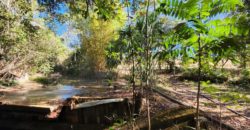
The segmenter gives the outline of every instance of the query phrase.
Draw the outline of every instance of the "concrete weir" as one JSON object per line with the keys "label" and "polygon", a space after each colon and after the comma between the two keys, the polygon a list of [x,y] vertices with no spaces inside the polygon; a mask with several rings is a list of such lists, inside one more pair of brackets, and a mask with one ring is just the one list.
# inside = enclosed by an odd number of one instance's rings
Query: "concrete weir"
{"label": "concrete weir", "polygon": [[[123,90],[103,89],[93,89],[89,88],[85,89],[74,88],[69,86],[66,86],[59,89],[52,88],[47,90],[45,89],[33,91],[23,94],[18,93],[18,94],[9,93],[4,94],[5,97],[0,98],[0,130],[101,130],[109,127],[117,121],[122,119],[127,120],[131,117],[131,111],[133,108],[136,115],[140,112],[141,115],[136,118],[134,128],[139,129],[148,129],[147,119],[144,114],[146,106],[142,95],[139,93],[135,95],[135,106],[132,108],[132,97],[131,92]],[[185,129],[190,126],[191,127],[195,127],[195,108],[188,107],[183,104],[182,103],[170,98],[164,93],[159,94],[155,93],[151,97],[157,104],[152,103],[152,109],[156,109],[152,115],[151,124],[152,129]],[[201,124],[202,128],[211,129],[211,130],[219,128],[220,124],[217,122],[208,118],[203,115],[204,119]],[[129,123],[128,125],[119,126],[119,129],[124,130],[132,129]],[[222,124],[223,130],[230,130],[232,129]]]}
{"label": "concrete weir", "polygon": [[[128,115],[129,106],[129,95],[124,97],[104,95],[111,90],[104,88],[83,88],[71,86],[63,85],[61,86],[55,86],[22,92],[18,91],[5,92],[0,98],[0,130],[84,130],[82,129],[91,130],[99,130],[104,128],[108,125],[112,124],[116,119],[121,117],[125,119]],[[95,95],[99,92],[99,96]]]}
{"label": "concrete weir", "polygon": [[4,104],[0,105],[0,130],[79,130],[88,129],[95,130],[102,129],[109,124],[113,123],[116,118],[128,116],[128,110],[129,105],[128,100],[121,98],[117,98],[113,99],[107,99],[90,101],[72,105],[72,100],[64,102],[63,106],[58,106],[58,108],[52,111],[49,107],[28,106],[16,105]]}

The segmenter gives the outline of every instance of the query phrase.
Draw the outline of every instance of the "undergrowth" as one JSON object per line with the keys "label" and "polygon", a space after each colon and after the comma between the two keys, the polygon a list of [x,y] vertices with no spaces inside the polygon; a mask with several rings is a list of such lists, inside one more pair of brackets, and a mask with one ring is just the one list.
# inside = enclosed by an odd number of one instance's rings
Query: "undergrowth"
{"label": "undergrowth", "polygon": [[[213,83],[222,83],[228,81],[229,74],[225,72],[222,72],[218,70],[202,70],[200,80],[203,81],[209,81]],[[181,79],[179,80],[187,80],[194,81],[198,81],[198,69],[193,69],[193,68],[191,69],[184,69],[184,70],[179,78]]]}
{"label": "undergrowth", "polygon": [[55,80],[47,77],[38,77],[31,80],[33,80],[34,81],[41,84],[46,85],[50,85],[55,83]]}
{"label": "undergrowth", "polygon": [[0,85],[7,87],[13,86],[17,85],[17,82],[14,80],[0,80]]}
{"label": "undergrowth", "polygon": [[245,89],[250,90],[250,70],[242,70],[242,74],[240,78],[236,80],[233,80],[229,82],[229,85],[234,86],[236,86],[241,89]]}

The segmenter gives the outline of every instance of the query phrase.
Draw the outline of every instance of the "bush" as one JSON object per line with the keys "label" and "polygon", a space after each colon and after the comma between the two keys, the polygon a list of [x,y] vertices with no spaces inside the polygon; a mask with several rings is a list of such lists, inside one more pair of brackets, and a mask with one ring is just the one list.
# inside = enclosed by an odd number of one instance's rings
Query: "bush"
{"label": "bush", "polygon": [[46,77],[38,77],[32,80],[38,83],[45,85],[49,85],[54,83],[54,80],[52,79],[50,79]]}
{"label": "bush", "polygon": [[[203,71],[205,70],[203,70],[201,74],[200,80],[203,81],[209,81],[213,83],[222,83],[227,81],[228,79],[228,75],[227,73],[215,70],[216,71],[208,70]],[[185,80],[198,81],[198,69],[185,69],[181,76],[180,75],[180,80]]]}
{"label": "bush", "polygon": [[249,78],[250,80],[250,69],[245,69],[243,70],[242,70],[241,74],[242,72],[242,78]]}
{"label": "bush", "polygon": [[230,81],[229,84],[235,86],[237,86],[244,89],[250,89],[250,78],[244,77],[243,77],[239,79],[234,81]]}
{"label": "bush", "polygon": [[229,84],[234,86],[238,86],[240,88],[246,89],[250,89],[250,70],[246,70],[248,69],[241,71],[241,76],[238,80],[230,81]]}
{"label": "bush", "polygon": [[17,85],[17,82],[14,80],[9,80],[11,81],[7,80],[0,80],[0,85],[5,86],[13,86]]}

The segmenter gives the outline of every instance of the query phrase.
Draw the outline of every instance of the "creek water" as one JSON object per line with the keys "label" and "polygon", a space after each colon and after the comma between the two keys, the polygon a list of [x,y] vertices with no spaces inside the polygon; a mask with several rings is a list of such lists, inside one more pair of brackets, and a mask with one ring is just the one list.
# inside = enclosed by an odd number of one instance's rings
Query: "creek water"
{"label": "creek water", "polygon": [[4,96],[0,97],[0,101],[4,103],[18,105],[56,105],[57,103],[75,95],[82,94],[90,92],[90,89],[83,88],[79,88],[69,85],[57,85],[55,86],[51,86],[44,88],[37,89],[24,92],[12,92],[4,93]]}

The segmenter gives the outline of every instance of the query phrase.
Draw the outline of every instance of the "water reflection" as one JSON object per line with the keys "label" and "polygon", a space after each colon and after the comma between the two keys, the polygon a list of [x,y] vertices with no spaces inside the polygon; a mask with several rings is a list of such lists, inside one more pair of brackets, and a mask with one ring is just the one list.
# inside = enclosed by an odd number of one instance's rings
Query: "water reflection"
{"label": "water reflection", "polygon": [[15,92],[11,93],[7,93],[1,98],[0,99],[2,102],[7,103],[19,105],[36,105],[57,104],[54,102],[65,100],[65,99],[75,95],[86,93],[88,92],[88,90],[84,88],[77,88],[73,86],[69,85],[59,85],[55,86],[52,86],[35,90],[33,90],[23,93]]}

